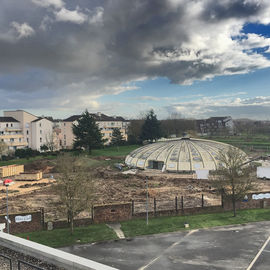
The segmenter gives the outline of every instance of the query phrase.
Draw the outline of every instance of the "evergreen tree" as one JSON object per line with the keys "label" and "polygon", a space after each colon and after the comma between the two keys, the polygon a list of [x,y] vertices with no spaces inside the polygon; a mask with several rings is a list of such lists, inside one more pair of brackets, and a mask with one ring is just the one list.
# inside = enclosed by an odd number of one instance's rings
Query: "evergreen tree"
{"label": "evergreen tree", "polygon": [[120,128],[114,128],[113,131],[112,135],[111,144],[114,145],[118,146],[123,144],[124,143],[124,139],[120,130]]}
{"label": "evergreen tree", "polygon": [[158,121],[156,116],[154,113],[153,109],[151,109],[146,115],[146,117],[144,123],[142,127],[141,139],[143,140],[147,140],[152,142],[157,140],[157,139],[161,137],[161,130],[160,121]]}
{"label": "evergreen tree", "polygon": [[103,145],[102,135],[98,126],[95,121],[94,117],[90,115],[88,111],[86,110],[79,119],[78,118],[77,124],[73,124],[73,133],[75,137],[74,144],[74,148],[83,148],[87,150],[91,153],[92,149]]}

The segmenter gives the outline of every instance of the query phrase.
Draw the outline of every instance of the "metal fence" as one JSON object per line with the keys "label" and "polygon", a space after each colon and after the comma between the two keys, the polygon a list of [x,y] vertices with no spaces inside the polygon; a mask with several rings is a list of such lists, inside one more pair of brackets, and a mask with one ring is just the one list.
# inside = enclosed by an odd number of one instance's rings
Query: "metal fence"
{"label": "metal fence", "polygon": [[14,269],[12,267],[12,259],[9,257],[2,254],[0,254],[0,267],[1,267],[0,269],[3,270],[10,270]]}
{"label": "metal fence", "polygon": [[0,269],[3,270],[45,270],[45,269],[30,263],[24,261],[19,259],[14,259],[5,255],[1,254],[0,255]]}
{"label": "metal fence", "polygon": [[[213,196],[213,198],[209,198],[209,194],[205,200],[205,197],[202,193],[201,195],[191,196],[192,195],[184,196],[178,196],[173,199],[169,200],[161,200],[157,198],[149,198],[147,203],[147,201],[146,200],[142,201],[132,201],[132,213],[135,214],[146,212],[147,207],[149,212],[168,211],[172,210],[177,212],[178,210],[182,210],[190,208],[202,207],[209,206],[220,206],[221,204],[221,197]],[[213,203],[209,202],[209,199],[213,200]]]}

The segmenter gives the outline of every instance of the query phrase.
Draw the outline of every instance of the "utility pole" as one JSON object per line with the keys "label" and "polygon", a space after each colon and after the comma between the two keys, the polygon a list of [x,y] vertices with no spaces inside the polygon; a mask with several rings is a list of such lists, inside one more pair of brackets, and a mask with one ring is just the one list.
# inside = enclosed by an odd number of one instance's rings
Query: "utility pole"
{"label": "utility pole", "polygon": [[14,184],[13,180],[11,179],[6,179],[6,181],[5,179],[3,183],[4,185],[5,187],[6,185],[6,200],[7,214],[6,218],[7,222],[7,233],[9,234],[9,225],[10,221],[9,218],[8,203],[8,187],[13,184]]}
{"label": "utility pole", "polygon": [[146,176],[146,225],[148,225],[148,179]]}
{"label": "utility pole", "polygon": [[6,185],[6,199],[7,213],[7,220],[6,218],[7,222],[7,232],[9,235],[9,219],[8,204],[8,185]]}

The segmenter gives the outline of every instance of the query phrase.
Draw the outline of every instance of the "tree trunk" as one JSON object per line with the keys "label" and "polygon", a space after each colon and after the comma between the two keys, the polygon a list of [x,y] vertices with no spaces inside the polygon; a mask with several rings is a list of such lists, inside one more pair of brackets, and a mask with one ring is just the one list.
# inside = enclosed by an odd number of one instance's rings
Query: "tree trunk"
{"label": "tree trunk", "polygon": [[233,183],[232,188],[232,197],[233,211],[233,217],[236,217],[236,207],[235,192],[235,188]]}
{"label": "tree trunk", "polygon": [[74,221],[73,214],[71,214],[70,217],[70,225],[71,235],[73,235],[74,231]]}

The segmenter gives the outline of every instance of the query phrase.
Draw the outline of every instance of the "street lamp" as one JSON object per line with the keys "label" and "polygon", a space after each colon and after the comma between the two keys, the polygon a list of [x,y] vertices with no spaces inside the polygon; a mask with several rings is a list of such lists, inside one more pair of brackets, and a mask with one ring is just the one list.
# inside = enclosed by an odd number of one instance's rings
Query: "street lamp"
{"label": "street lamp", "polygon": [[13,184],[14,184],[13,180],[11,179],[5,179],[3,183],[4,186],[6,186],[6,197],[7,213],[6,219],[7,221],[7,232],[9,235],[9,225],[10,221],[9,219],[8,204],[8,187]]}

